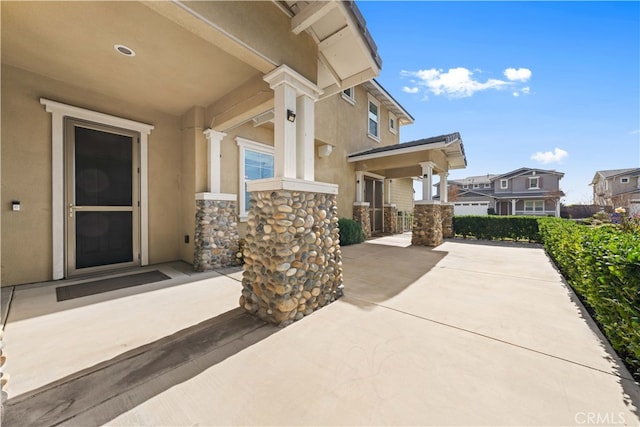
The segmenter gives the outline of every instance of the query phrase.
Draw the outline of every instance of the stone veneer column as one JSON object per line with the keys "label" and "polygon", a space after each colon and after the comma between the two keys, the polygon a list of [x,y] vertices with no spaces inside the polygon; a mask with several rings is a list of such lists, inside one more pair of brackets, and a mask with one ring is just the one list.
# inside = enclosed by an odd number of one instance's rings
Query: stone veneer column
{"label": "stone veneer column", "polygon": [[414,207],[414,217],[412,235],[412,244],[415,245],[435,247],[441,244],[443,238],[441,212],[441,205],[436,201],[416,201]]}
{"label": "stone veneer column", "polygon": [[194,239],[194,270],[201,272],[238,264],[237,257],[239,238],[237,223],[237,203],[234,195],[198,193],[196,203],[196,215]]}
{"label": "stone veneer column", "polygon": [[243,253],[245,262],[240,301],[240,306],[264,320],[281,326],[285,326],[310,314],[341,296],[343,279],[341,254],[339,242],[337,206],[336,194],[330,194],[285,190],[251,191],[246,241],[246,246]]}
{"label": "stone veneer column", "polygon": [[453,223],[454,209],[454,205],[450,203],[441,203],[441,210],[442,230],[443,238],[450,238],[454,237]]}
{"label": "stone veneer column", "polygon": [[384,204],[384,232],[389,233],[396,234],[398,231],[398,227],[397,206],[394,204]]}
{"label": "stone veneer column", "polygon": [[353,206],[353,217],[354,221],[359,222],[361,226],[366,239],[371,238],[371,225],[369,209],[370,203],[366,202],[355,202]]}

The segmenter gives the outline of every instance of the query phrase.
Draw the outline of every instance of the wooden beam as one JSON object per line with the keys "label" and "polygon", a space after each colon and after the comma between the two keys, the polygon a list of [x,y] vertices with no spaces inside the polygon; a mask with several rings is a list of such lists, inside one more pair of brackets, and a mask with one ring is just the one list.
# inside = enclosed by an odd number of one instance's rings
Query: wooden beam
{"label": "wooden beam", "polygon": [[291,23],[291,30],[295,35],[299,34],[308,28],[332,10],[336,5],[334,1],[319,1],[311,3],[292,18]]}

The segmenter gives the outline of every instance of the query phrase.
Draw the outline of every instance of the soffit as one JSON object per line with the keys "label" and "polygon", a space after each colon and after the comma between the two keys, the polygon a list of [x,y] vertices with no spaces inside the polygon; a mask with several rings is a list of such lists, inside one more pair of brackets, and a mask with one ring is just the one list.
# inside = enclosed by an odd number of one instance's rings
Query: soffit
{"label": "soffit", "polygon": [[345,89],[367,81],[378,75],[382,64],[377,52],[377,48],[371,36],[368,32],[365,21],[354,2],[332,1],[296,1],[292,0],[282,1],[273,0],[277,5],[292,18],[292,32],[306,31],[311,35],[318,45],[319,62],[318,67],[318,86],[325,92],[321,97],[326,97]]}
{"label": "soffit", "polygon": [[[136,2],[2,2],[2,63],[27,70],[95,92],[136,104],[143,105],[174,115],[181,115],[194,105],[207,106],[260,72],[146,6]],[[115,51],[114,44],[122,44],[134,49],[136,56],[127,58]]]}

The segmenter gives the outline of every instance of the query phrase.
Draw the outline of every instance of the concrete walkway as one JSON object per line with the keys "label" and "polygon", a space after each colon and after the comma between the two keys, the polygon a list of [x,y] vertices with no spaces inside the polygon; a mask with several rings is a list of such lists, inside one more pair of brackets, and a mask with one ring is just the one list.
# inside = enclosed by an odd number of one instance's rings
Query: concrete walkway
{"label": "concrete walkway", "polygon": [[345,297],[283,330],[267,325],[235,309],[241,288],[238,271],[187,277],[185,272],[162,270],[174,279],[135,290],[128,289],[57,303],[52,285],[32,286],[15,289],[4,335],[10,375],[9,398],[4,425],[563,425],[640,425],[640,391],[539,246],[451,240],[434,249],[408,246],[406,234],[344,248]]}

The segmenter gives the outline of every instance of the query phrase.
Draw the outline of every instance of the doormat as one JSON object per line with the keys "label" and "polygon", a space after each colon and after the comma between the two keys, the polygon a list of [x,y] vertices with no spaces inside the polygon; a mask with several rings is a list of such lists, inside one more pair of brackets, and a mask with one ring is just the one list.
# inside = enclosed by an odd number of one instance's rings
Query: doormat
{"label": "doormat", "polygon": [[58,302],[81,297],[88,296],[111,291],[166,280],[171,278],[167,275],[157,270],[152,271],[105,279],[98,280],[80,284],[64,286],[56,288],[56,294]]}

